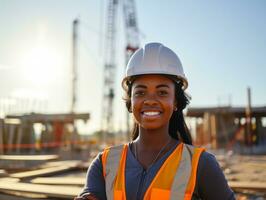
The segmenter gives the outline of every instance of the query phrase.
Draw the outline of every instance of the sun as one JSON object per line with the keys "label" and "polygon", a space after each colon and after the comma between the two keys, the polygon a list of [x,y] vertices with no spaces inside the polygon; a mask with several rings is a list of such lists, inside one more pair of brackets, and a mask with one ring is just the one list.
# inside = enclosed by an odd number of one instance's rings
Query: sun
{"label": "sun", "polygon": [[25,52],[22,61],[23,71],[23,75],[26,79],[26,80],[31,82],[35,84],[48,84],[52,82],[57,81],[56,80],[60,74],[60,69],[62,69],[63,61],[61,55],[57,52],[55,47],[49,46],[43,43],[36,46]]}

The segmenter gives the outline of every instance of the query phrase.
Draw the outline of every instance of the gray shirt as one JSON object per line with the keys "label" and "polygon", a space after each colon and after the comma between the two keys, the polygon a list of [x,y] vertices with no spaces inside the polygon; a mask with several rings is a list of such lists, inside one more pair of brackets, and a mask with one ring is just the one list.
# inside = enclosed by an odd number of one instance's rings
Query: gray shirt
{"label": "gray shirt", "polygon": [[[215,158],[215,156],[207,152],[203,152],[200,157],[197,172],[197,176],[195,188],[192,199],[214,200],[212,199],[221,200],[235,200],[234,194],[228,185],[224,175]],[[167,158],[174,150],[179,143],[177,140],[176,145],[163,156],[147,169],[145,170],[141,165],[135,158],[130,147],[127,153],[126,164],[125,176],[126,182],[126,196],[127,200],[140,200],[144,198],[145,193],[159,169]],[[84,188],[80,196],[84,195],[87,193],[91,193],[97,196],[101,200],[106,200],[105,186],[105,182],[102,171],[102,163],[101,159],[102,153],[100,153],[92,162],[87,172],[86,183]]]}

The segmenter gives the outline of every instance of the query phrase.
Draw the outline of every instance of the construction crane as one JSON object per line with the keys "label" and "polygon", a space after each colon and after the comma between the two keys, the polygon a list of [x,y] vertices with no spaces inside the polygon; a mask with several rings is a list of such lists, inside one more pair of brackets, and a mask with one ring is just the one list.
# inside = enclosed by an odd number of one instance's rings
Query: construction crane
{"label": "construction crane", "polygon": [[[116,59],[116,39],[117,17],[118,9],[120,5],[123,9],[126,37],[125,59],[126,63],[130,57],[139,46],[139,38],[137,22],[136,17],[135,0],[120,0],[122,1],[114,0],[109,0],[108,3],[106,24],[105,39],[105,48],[104,57],[105,61],[104,68],[104,75],[103,94],[101,127],[103,132],[103,139],[106,143],[106,134],[114,132],[113,121],[113,103],[115,95],[115,85]],[[129,131],[129,117],[127,117],[127,128]]]}

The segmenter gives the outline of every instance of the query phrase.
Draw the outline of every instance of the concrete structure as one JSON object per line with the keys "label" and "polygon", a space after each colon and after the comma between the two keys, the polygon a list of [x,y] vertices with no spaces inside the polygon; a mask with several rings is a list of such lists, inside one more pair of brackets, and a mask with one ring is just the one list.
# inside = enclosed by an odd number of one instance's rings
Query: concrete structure
{"label": "concrete structure", "polygon": [[87,121],[90,116],[88,113],[82,114],[36,114],[32,114],[20,115],[9,115],[4,118],[0,120],[0,154],[12,154],[16,153],[19,154],[23,152],[28,153],[44,150],[50,152],[63,146],[73,146],[73,142],[78,141],[78,134],[74,122],[77,120],[82,120]]}
{"label": "concrete structure", "polygon": [[[202,145],[209,145],[213,148],[231,148],[236,145],[240,145],[248,147],[255,146],[265,146],[266,149],[266,107],[252,107],[248,117],[247,115],[245,107],[208,107],[204,108],[189,108],[187,113],[187,117],[196,119],[196,138],[195,143]],[[247,130],[249,126],[251,130]],[[247,120],[249,116],[250,120]],[[247,122],[250,121],[250,124]]]}

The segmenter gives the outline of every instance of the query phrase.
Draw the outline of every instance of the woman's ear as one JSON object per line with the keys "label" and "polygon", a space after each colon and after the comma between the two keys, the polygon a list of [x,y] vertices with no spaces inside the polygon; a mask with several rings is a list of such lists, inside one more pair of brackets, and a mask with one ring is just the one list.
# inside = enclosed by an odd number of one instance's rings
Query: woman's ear
{"label": "woman's ear", "polygon": [[174,111],[177,111],[178,109],[178,105],[176,100],[175,99],[174,106]]}

